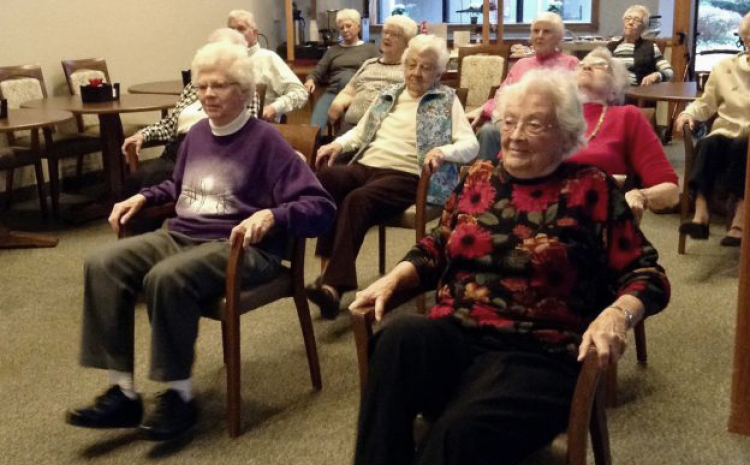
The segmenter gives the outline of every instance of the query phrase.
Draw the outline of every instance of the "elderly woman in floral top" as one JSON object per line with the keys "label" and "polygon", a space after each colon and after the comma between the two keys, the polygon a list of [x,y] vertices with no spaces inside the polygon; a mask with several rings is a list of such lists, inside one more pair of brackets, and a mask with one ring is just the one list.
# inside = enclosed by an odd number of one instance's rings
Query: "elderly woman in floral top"
{"label": "elderly woman in floral top", "polygon": [[[669,300],[669,284],[655,250],[639,230],[623,196],[611,178],[597,168],[561,162],[581,144],[586,125],[572,78],[552,72],[532,72],[518,84],[504,88],[498,107],[504,154],[496,167],[488,161],[476,161],[447,202],[440,225],[414,247],[390,273],[359,293],[351,308],[375,307],[376,318],[382,318],[384,304],[396,290],[437,286],[437,301],[428,318],[414,316],[395,319],[374,337],[368,382],[362,399],[355,464],[514,464],[550,441],[565,427],[579,368],[577,361],[593,346],[601,366],[617,361],[624,349],[626,333],[639,319],[662,310]],[[435,420],[426,439],[415,454],[411,424],[419,412]]]}

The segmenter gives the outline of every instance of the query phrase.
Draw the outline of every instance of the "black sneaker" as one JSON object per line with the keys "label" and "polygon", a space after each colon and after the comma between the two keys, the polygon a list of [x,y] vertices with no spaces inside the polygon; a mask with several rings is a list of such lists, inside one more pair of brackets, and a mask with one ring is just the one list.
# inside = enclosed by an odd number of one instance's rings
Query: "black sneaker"
{"label": "black sneaker", "polygon": [[308,285],[305,289],[307,298],[319,307],[322,318],[330,320],[335,320],[340,312],[340,299],[336,298],[329,289],[323,287],[323,286],[318,279],[312,284]]}
{"label": "black sneaker", "polygon": [[136,399],[131,399],[124,394],[118,385],[113,385],[104,394],[97,397],[93,406],[76,409],[68,411],[66,415],[66,423],[76,426],[91,428],[128,428],[138,426],[141,421],[143,413],[142,401],[139,395]]}
{"label": "black sneaker", "polygon": [[170,389],[158,395],[155,409],[143,422],[139,427],[146,439],[157,441],[164,441],[173,439],[185,432],[195,425],[197,421],[197,405],[194,399],[186,403],[177,391]]}

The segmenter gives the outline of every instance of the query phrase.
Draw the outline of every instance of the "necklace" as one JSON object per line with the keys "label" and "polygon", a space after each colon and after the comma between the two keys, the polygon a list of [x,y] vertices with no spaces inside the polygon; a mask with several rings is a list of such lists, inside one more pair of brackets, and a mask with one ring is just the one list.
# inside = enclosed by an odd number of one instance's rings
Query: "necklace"
{"label": "necklace", "polygon": [[602,125],[606,115],[608,107],[607,105],[603,105],[600,116],[596,125],[591,133],[586,137],[586,141],[588,142],[594,138],[598,132]]}

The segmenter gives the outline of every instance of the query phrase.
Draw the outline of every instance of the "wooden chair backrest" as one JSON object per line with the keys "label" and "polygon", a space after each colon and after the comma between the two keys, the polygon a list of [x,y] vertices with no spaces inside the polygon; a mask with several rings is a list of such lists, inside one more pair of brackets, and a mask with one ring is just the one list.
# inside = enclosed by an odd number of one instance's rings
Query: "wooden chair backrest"
{"label": "wooden chair backrest", "polygon": [[[47,98],[48,94],[46,88],[42,71],[40,65],[19,65],[17,66],[12,66],[0,67],[0,83],[16,79],[21,79],[26,78],[38,80],[42,98]],[[14,145],[15,138],[19,133],[8,132],[6,136],[10,145]],[[8,99],[12,99],[12,97],[3,95],[2,86],[0,86],[0,98]]]}
{"label": "wooden chair backrest", "polygon": [[508,60],[510,52],[510,47],[506,44],[499,45],[495,44],[496,45],[482,45],[462,47],[458,48],[458,70],[459,84],[462,70],[462,64],[464,57],[472,55],[494,55],[503,57],[505,61],[502,78],[504,80],[507,73],[508,65]]}
{"label": "wooden chair backrest", "polygon": [[320,127],[303,124],[274,124],[274,126],[282,135],[293,148],[303,154],[306,158],[310,167],[314,169],[315,163],[315,154],[319,140]]}
{"label": "wooden chair backrest", "polygon": [[[101,72],[104,76],[105,83],[111,83],[111,79],[108,72],[106,60],[102,58],[93,58],[89,59],[67,60],[61,60],[62,66],[70,94],[75,95],[81,94],[73,77],[75,73],[81,71],[96,71]],[[92,116],[86,116],[76,115],[75,117],[79,133],[85,130],[84,118],[88,124],[96,124],[97,118]]]}

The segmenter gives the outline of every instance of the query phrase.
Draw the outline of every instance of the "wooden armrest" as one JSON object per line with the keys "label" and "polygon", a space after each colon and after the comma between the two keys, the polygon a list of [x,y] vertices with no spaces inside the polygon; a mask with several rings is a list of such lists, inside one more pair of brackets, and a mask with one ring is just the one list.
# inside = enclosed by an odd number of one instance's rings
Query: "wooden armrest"
{"label": "wooden armrest", "polygon": [[129,221],[121,226],[118,234],[118,238],[127,237],[131,235],[132,230],[131,230],[134,220],[145,219],[166,219],[175,215],[175,203],[171,202],[165,204],[146,207],[142,209],[132,216]]}
{"label": "wooden armrest", "polygon": [[[587,457],[586,451],[589,429],[592,435],[592,445],[596,456],[609,455],[608,438],[604,400],[604,384],[600,381],[605,371],[598,366],[596,349],[591,347],[582,363],[571,404],[567,432],[568,438],[567,465],[585,465]],[[610,463],[597,460],[596,463]]]}
{"label": "wooden armrest", "polygon": [[426,225],[425,211],[427,204],[427,196],[429,189],[431,174],[426,167],[423,167],[417,188],[415,221],[416,227],[416,237],[417,241],[421,240],[425,234],[425,223]]}
{"label": "wooden armrest", "polygon": [[136,152],[136,148],[134,144],[130,144],[126,149],[126,157],[129,168],[131,173],[136,171],[139,165],[139,161],[138,156]]}

